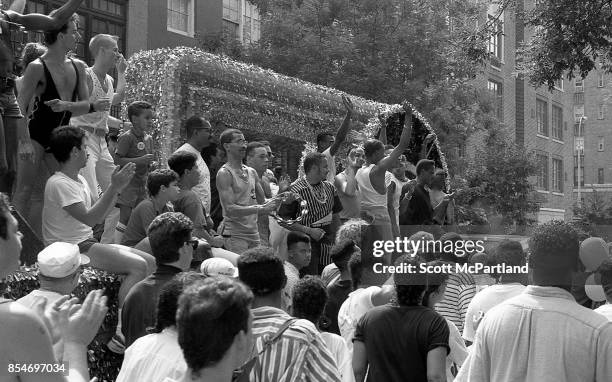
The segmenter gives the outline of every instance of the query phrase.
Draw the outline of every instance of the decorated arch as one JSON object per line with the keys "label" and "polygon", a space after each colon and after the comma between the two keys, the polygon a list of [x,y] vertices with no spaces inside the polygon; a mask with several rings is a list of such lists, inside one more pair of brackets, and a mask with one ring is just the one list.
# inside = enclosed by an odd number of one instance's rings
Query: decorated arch
{"label": "decorated arch", "polygon": [[[151,132],[155,141],[157,158],[164,164],[169,155],[184,142],[183,122],[191,115],[200,114],[211,120],[215,136],[228,127],[238,128],[244,132],[247,139],[268,140],[277,154],[277,165],[284,166],[293,177],[296,173],[301,154],[305,146],[311,146],[317,134],[326,131],[334,132],[339,126],[344,115],[341,97],[344,93],[338,90],[310,83],[247,64],[234,61],[224,56],[213,55],[194,48],[180,47],[171,49],[161,49],[136,53],[130,59],[127,76],[127,101],[144,100],[154,104],[157,117]],[[384,104],[350,95],[355,107],[352,128],[370,137],[377,136],[384,124],[387,128],[388,143],[397,144],[405,116],[403,106]],[[433,131],[424,117],[416,111],[409,158],[414,164],[417,158],[410,153],[417,153],[426,135]],[[431,154],[438,167],[446,169],[446,162],[436,138]]]}

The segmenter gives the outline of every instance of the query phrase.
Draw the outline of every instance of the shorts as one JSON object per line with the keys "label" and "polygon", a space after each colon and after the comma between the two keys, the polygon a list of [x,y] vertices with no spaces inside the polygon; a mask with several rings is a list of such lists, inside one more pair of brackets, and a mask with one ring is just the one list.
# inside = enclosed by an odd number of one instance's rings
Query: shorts
{"label": "shorts", "polygon": [[146,198],[147,192],[145,186],[134,186],[128,185],[120,194],[115,205],[120,206],[126,206],[133,209],[142,201]]}
{"label": "shorts", "polygon": [[13,89],[0,94],[0,114],[5,118],[24,118],[21,112]]}
{"label": "shorts", "polygon": [[78,244],[79,250],[81,254],[87,254],[87,253],[91,248],[94,244],[99,244],[99,243],[95,238],[91,237],[79,243]]}

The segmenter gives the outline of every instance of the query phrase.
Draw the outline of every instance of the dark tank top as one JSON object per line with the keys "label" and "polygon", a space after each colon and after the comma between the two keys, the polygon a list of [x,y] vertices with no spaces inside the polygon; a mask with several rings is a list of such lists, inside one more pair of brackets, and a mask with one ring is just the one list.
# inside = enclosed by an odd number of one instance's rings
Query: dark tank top
{"label": "dark tank top", "polygon": [[[31,139],[37,141],[43,148],[48,149],[50,141],[51,134],[54,129],[61,126],[68,125],[72,114],[68,111],[56,113],[50,107],[45,104],[46,101],[57,99],[61,99],[58,91],[51,74],[47,67],[45,61],[39,58],[43,65],[46,85],[43,93],[36,98],[34,105],[32,116],[28,125]],[[79,78],[79,74],[76,65],[72,59],[70,59],[76,74],[76,80],[75,87],[72,94],[71,102],[77,101]]]}

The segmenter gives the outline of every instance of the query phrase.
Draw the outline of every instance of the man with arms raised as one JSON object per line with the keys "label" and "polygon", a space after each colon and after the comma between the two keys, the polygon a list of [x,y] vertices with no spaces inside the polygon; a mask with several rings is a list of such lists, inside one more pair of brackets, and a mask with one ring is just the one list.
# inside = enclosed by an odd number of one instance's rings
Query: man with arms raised
{"label": "man with arms raised", "polygon": [[326,178],[329,182],[333,184],[336,173],[335,156],[342,144],[345,140],[350,128],[350,121],[354,108],[353,104],[349,98],[345,96],[342,96],[342,100],[347,112],[342,124],[336,133],[336,136],[328,132],[318,134],[317,139],[317,152],[321,153],[324,155],[327,162],[329,171]]}
{"label": "man with arms raised", "polygon": [[220,135],[220,143],[227,155],[227,161],[218,172],[216,180],[223,211],[224,219],[221,224],[218,231],[225,239],[225,248],[233,252],[240,254],[250,248],[257,247],[260,243],[257,221],[258,214],[276,211],[279,201],[275,199],[266,202],[261,184],[261,180],[254,169],[241,163],[246,154],[247,143],[241,131],[234,129],[227,129]]}
{"label": "man with arms raised", "polygon": [[[66,23],[81,4],[83,0],[70,0],[50,16],[37,13],[22,14],[25,8],[25,0],[20,0],[12,3],[9,9],[3,11],[0,15],[0,81],[2,85],[0,91],[0,174],[8,169],[13,176],[17,169],[16,157],[18,148],[17,137],[18,122],[23,118],[22,110],[24,114],[27,109],[20,109],[15,94],[14,53],[11,48],[13,44],[11,37],[21,26],[30,31],[51,31],[60,28]],[[0,178],[1,190],[8,191],[10,187],[9,177]]]}
{"label": "man with arms raised", "polygon": [[[0,364],[3,382],[31,381],[36,382],[89,382],[87,358],[87,346],[93,339],[107,312],[106,299],[100,290],[89,292],[80,308],[75,307],[77,300],[65,296],[48,307],[43,299],[35,305],[34,310],[13,301],[0,298],[0,344]],[[4,279],[19,268],[22,235],[18,229],[18,223],[9,210],[9,201],[5,194],[0,193],[0,281]],[[10,373],[8,368],[30,363],[45,364],[56,364],[57,360],[53,352],[52,341],[48,327],[57,329],[64,343],[63,361],[67,362],[66,368],[69,376],[63,376],[64,373],[53,374],[31,373],[20,370]]]}
{"label": "man with arms raised", "polygon": [[405,150],[409,143],[412,131],[412,111],[409,107],[406,111],[404,125],[398,145],[392,150],[388,156],[385,156],[385,146],[381,141],[374,139],[367,140],[364,144],[364,149],[366,160],[366,164],[356,172],[356,179],[360,190],[361,200],[361,211],[373,219],[373,223],[377,228],[379,232],[380,240],[391,240],[393,236],[391,222],[388,210],[387,189],[389,178],[386,177],[386,173],[398,163],[398,159]]}

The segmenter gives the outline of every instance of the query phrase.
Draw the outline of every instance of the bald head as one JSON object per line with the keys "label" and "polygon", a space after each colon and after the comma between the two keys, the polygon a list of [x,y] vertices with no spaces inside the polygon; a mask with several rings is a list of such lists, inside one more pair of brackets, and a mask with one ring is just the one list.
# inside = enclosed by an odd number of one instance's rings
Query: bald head
{"label": "bald head", "polygon": [[89,50],[93,57],[97,56],[101,48],[113,49],[117,45],[118,37],[119,36],[115,36],[107,34],[99,34],[91,38],[89,45]]}

